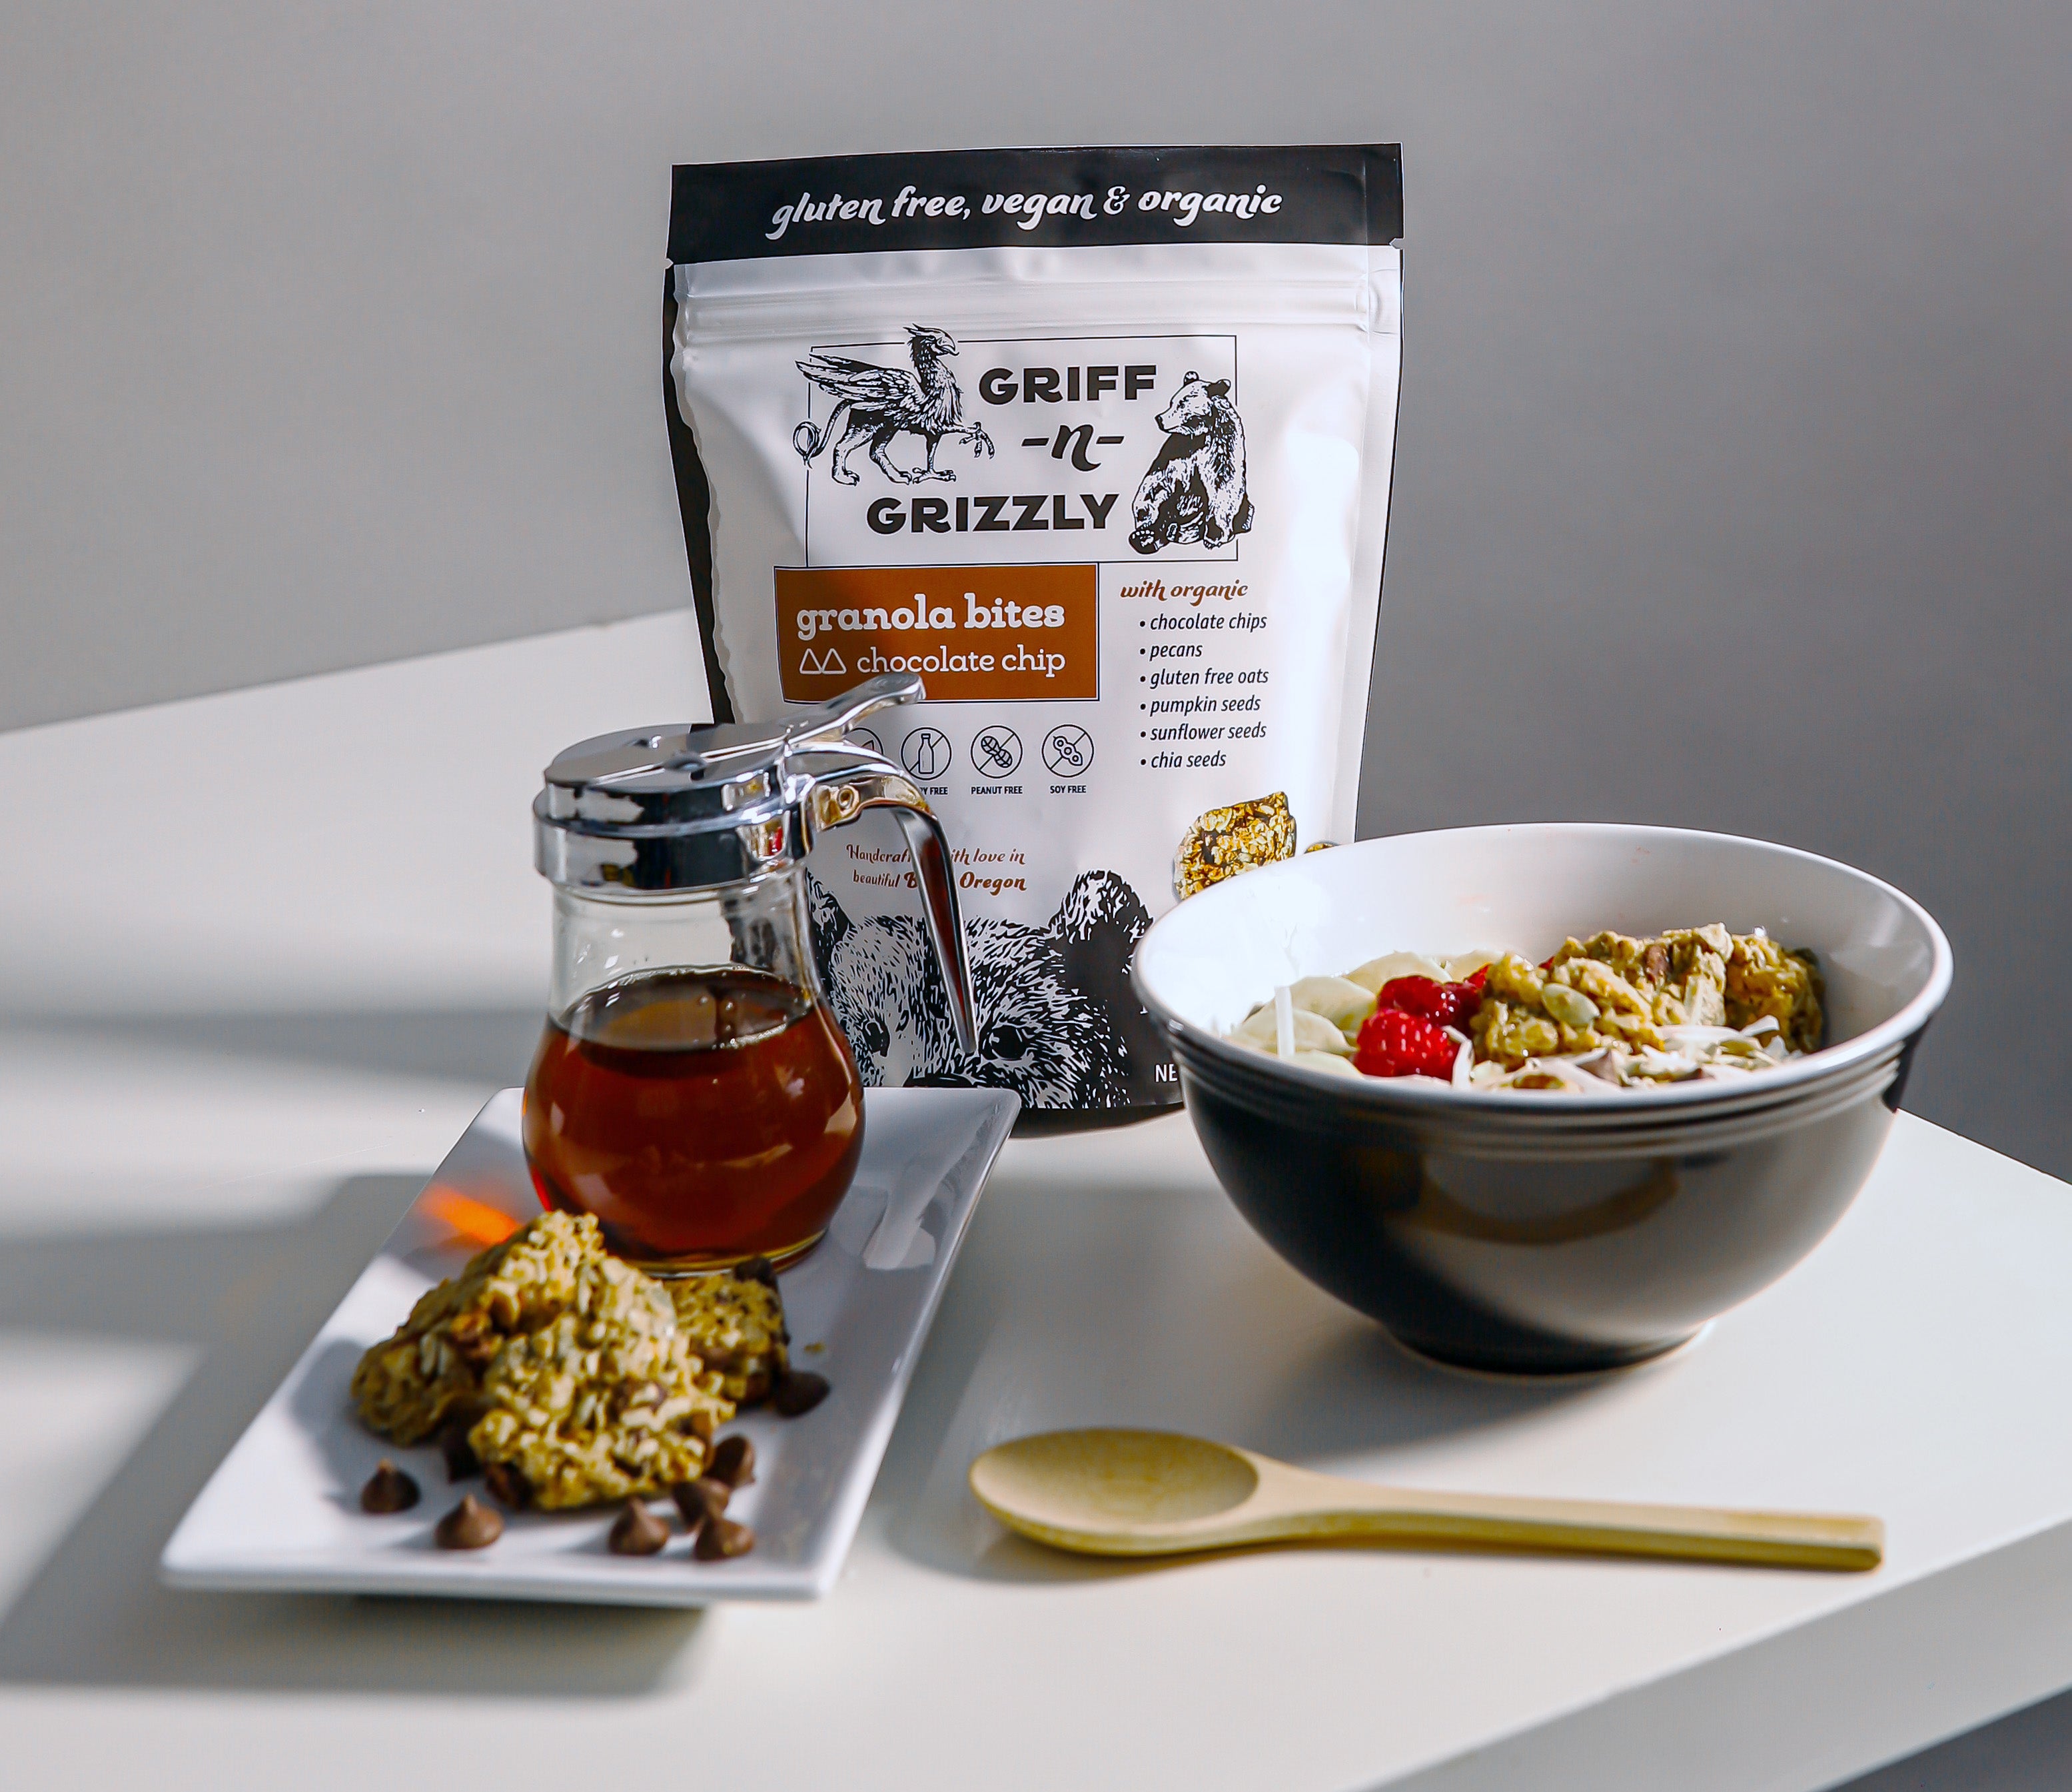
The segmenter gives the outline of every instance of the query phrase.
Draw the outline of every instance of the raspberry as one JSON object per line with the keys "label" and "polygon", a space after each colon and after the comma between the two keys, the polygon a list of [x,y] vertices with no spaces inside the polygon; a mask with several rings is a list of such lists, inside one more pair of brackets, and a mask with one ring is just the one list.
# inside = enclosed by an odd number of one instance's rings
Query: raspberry
{"label": "raspberry", "polygon": [[1371,1077],[1397,1077],[1418,1073],[1450,1081],[1457,1047],[1437,1024],[1424,1016],[1392,1007],[1379,1007],[1363,1023],[1354,1059],[1355,1068]]}
{"label": "raspberry", "polygon": [[1443,1026],[1465,1029],[1466,1019],[1473,1014],[1482,999],[1482,987],[1476,981],[1442,984],[1425,977],[1412,975],[1393,979],[1383,985],[1377,997],[1379,1009],[1396,1009],[1423,1016]]}

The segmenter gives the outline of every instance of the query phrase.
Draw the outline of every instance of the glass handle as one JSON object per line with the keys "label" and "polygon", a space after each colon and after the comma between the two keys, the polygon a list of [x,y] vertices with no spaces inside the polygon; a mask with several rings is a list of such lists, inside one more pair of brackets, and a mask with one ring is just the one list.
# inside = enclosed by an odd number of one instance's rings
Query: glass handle
{"label": "glass handle", "polygon": [[852,749],[815,752],[794,759],[809,762],[815,782],[808,812],[816,831],[849,824],[869,810],[888,811],[900,827],[917,875],[928,936],[944,980],[959,1044],[966,1054],[976,1054],[978,1046],[976,1007],[952,862],[944,829],[919,791],[897,766],[881,757]]}

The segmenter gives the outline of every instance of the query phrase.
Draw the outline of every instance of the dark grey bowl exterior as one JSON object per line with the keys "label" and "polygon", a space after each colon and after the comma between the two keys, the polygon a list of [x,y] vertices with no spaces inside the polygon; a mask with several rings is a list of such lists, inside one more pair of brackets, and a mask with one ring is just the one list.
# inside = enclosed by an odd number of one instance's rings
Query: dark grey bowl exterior
{"label": "dark grey bowl exterior", "polygon": [[1209,1048],[1177,1028],[1170,1036],[1192,1121],[1222,1184],[1252,1227],[1296,1269],[1423,1353],[1463,1366],[1507,1372],[1559,1373],[1613,1368],[1663,1353],[1785,1272],[1830,1231],[1863,1185],[1889,1132],[1919,1032],[1841,1082],[1766,1104],[1758,1090],[1709,1110],[1578,1127],[1561,1114],[1419,1115],[1383,1110],[1285,1075],[1271,1060]]}

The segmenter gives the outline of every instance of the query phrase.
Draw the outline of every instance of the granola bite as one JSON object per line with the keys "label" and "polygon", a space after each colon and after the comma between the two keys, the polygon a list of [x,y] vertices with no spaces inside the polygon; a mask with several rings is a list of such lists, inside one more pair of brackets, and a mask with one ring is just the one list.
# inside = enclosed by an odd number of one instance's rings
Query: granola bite
{"label": "granola bite", "polygon": [[721,1391],[736,1406],[750,1406],[765,1399],[788,1367],[788,1333],[780,1296],[773,1282],[725,1275],[684,1277],[668,1284],[677,1323],[710,1370],[719,1376]]}
{"label": "granola bite", "polygon": [[405,1445],[428,1437],[451,1416],[467,1426],[467,1444],[496,1489],[550,1510],[660,1492],[701,1472],[713,1432],[734,1412],[717,1370],[708,1368],[664,1286],[606,1253],[594,1218],[545,1213],[422,1297],[395,1336],[366,1352],[352,1378],[352,1394],[364,1420]]}
{"label": "granola bite", "polygon": [[1647,938],[1634,938],[1605,930],[1585,941],[1568,939],[1549,962],[1556,970],[1585,960],[1605,964],[1645,999],[1649,1015],[1659,1027],[1727,1025],[1725,996],[1728,960],[1737,944],[1725,926],[1716,923],[1698,928],[1671,929]]}
{"label": "granola bite", "polygon": [[1488,964],[1482,998],[1470,1023],[1476,1061],[1497,1063],[1515,1070],[1532,1058],[1590,1053],[1612,1046],[1662,1046],[1650,995],[1599,958],[1579,956],[1538,966],[1515,954],[1506,954]]}
{"label": "granola bite", "polygon": [[550,1211],[472,1259],[459,1275],[428,1290],[393,1337],[365,1353],[352,1378],[351,1394],[368,1426],[407,1447],[430,1436],[458,1407],[465,1416],[477,1402],[484,1373],[506,1339],[536,1328],[563,1311],[574,1298],[578,1271],[606,1254],[595,1219]]}
{"label": "granola bite", "polygon": [[470,1443],[487,1468],[515,1469],[532,1504],[545,1510],[566,1509],[664,1491],[703,1471],[712,1434],[734,1411],[717,1373],[706,1368],[689,1335],[679,1329],[668,1290],[628,1266],[608,1256],[580,1267],[574,1300],[549,1324],[506,1341],[483,1378],[481,1396],[488,1408],[468,1433]]}
{"label": "granola bite", "polygon": [[1759,930],[1754,936],[1736,936],[1725,970],[1726,1024],[1744,1030],[1766,1016],[1775,1020],[1787,1044],[1795,1050],[1808,1053],[1819,1048],[1823,1032],[1823,980],[1811,954],[1785,950]]}
{"label": "granola bite", "polygon": [[1182,900],[1240,872],[1296,855],[1297,827],[1284,792],[1276,793],[1207,811],[1197,818],[1181,842],[1174,858],[1174,884],[1176,896]]}

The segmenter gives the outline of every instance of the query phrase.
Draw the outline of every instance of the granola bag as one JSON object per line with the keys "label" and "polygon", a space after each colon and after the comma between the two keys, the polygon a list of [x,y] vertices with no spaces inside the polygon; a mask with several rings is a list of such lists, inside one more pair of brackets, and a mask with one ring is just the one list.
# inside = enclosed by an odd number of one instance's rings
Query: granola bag
{"label": "granola bag", "polygon": [[1400,359],[1400,156],[1394,146],[980,150],[677,167],[665,311],[671,437],[715,719],[771,716],[889,670],[922,674],[927,698],[857,731],[903,766],[946,822],[958,863],[983,1036],[976,1057],[959,1050],[896,832],[847,828],[816,850],[814,935],[828,993],[868,1084],[1012,1086],[1035,1114],[1086,1124],[1178,1102],[1177,1073],[1127,982],[1133,945],[1158,912],[1220,876],[1351,836],[1386,537]]}

